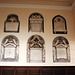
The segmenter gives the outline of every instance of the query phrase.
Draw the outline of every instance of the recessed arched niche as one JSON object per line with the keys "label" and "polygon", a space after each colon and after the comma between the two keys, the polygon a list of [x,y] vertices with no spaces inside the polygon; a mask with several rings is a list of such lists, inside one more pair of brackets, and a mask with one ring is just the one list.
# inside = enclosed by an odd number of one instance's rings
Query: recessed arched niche
{"label": "recessed arched niche", "polygon": [[28,23],[28,32],[44,32],[44,20],[43,16],[39,13],[33,13],[29,16]]}
{"label": "recessed arched niche", "polygon": [[27,62],[32,63],[30,62],[37,63],[41,63],[39,62],[44,63],[45,61],[45,49],[44,45],[45,47],[45,42],[43,38],[41,36],[37,35],[35,35],[31,36],[28,40],[27,45]]}
{"label": "recessed arched niche", "polygon": [[56,15],[52,20],[53,30],[53,34],[67,34],[67,27],[66,20],[63,16],[59,15]]}
{"label": "recessed arched niche", "polygon": [[52,45],[53,43],[53,62],[70,62],[70,49],[68,40],[64,37],[60,36],[59,36],[54,39]]}
{"label": "recessed arched niche", "polygon": [[19,32],[20,23],[19,20],[18,16],[15,14],[12,14],[8,15],[6,20],[4,24],[4,32]]}
{"label": "recessed arched niche", "polygon": [[18,61],[19,57],[19,41],[17,37],[12,35],[10,35],[6,36],[2,41],[1,48],[1,61]]}

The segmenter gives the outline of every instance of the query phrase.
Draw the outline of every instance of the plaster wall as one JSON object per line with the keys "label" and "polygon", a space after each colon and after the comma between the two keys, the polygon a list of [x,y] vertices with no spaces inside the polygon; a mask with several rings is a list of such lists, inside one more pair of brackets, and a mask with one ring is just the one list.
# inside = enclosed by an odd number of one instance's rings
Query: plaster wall
{"label": "plaster wall", "polygon": [[[59,9],[61,10],[57,9],[47,9],[31,8],[0,8],[0,52],[1,50],[1,43],[4,37],[8,35],[12,35],[16,36],[19,40],[20,43],[19,48],[19,61],[17,62],[0,62],[0,66],[74,66],[75,64],[75,29],[74,31],[75,27],[74,24],[75,26],[75,24],[73,20],[75,20],[75,17],[73,19],[73,15],[75,16],[75,11],[74,9],[72,13],[72,10],[63,10]],[[42,36],[45,41],[45,51],[46,55],[45,53],[46,57],[45,55],[46,59],[46,62],[44,63],[27,63],[27,41],[32,35],[36,34]],[[54,63],[53,62],[52,46],[52,43],[55,37],[57,37],[58,36],[63,36],[69,41],[70,47],[70,52],[71,62],[65,62],[67,63],[63,62],[59,63],[60,62]],[[42,15],[44,18],[44,33],[34,32],[28,32],[28,19],[30,15],[31,14],[35,12],[39,12],[38,13],[42,14]],[[18,15],[20,23],[20,32],[18,33],[10,33],[4,32],[4,22],[9,14],[14,14]],[[67,23],[67,27],[68,33],[66,34],[53,34],[52,29],[52,18],[56,16],[56,15],[60,15],[64,17],[65,18]]]}
{"label": "plaster wall", "polygon": [[72,10],[73,14],[73,15],[74,27],[75,25],[75,5]]}

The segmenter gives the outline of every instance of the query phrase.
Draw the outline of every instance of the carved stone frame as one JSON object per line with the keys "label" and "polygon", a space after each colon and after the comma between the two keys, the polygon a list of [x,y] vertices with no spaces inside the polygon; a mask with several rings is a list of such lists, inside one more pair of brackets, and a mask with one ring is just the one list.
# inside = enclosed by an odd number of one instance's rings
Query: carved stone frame
{"label": "carved stone frame", "polygon": [[17,39],[18,38],[12,35],[9,35],[7,36],[2,40],[1,49],[1,61],[10,61],[8,62],[13,61],[18,61],[19,57],[19,40]]}
{"label": "carved stone frame", "polygon": [[67,28],[66,19],[60,15],[56,15],[52,20],[53,32],[53,34],[67,34]]}
{"label": "carved stone frame", "polygon": [[6,21],[4,23],[4,32],[17,32],[15,33],[19,32],[20,27],[20,23],[17,15],[13,14],[9,14],[11,15],[8,15]]}
{"label": "carved stone frame", "polygon": [[[69,44],[67,40],[67,39],[61,36],[57,37],[53,40],[53,62],[70,62],[70,51]],[[66,41],[65,44],[62,42],[62,38],[63,39]],[[62,51],[57,52],[58,49],[58,48]],[[59,42],[58,43],[55,41],[59,40]],[[61,54],[58,54],[56,53],[60,53]],[[55,42],[57,43],[54,43]],[[59,58],[58,56],[59,55]]]}
{"label": "carved stone frame", "polygon": [[[43,38],[40,36],[39,35],[34,35],[30,37],[27,44],[27,62],[31,63],[32,62],[32,63],[41,63],[42,62],[42,63],[45,62],[45,47],[44,47],[45,42],[44,42]],[[34,58],[31,58],[31,54],[35,54],[33,55],[35,57],[35,55],[37,56],[37,59]],[[33,49],[35,53],[29,53],[32,52]],[[36,53],[35,50],[38,51],[38,52]],[[42,57],[38,59],[39,56]],[[38,41],[35,41],[37,39]],[[42,51],[42,52],[39,52]],[[41,55],[38,55],[41,54]],[[39,42],[39,43],[38,42]],[[41,44],[40,43],[41,43]],[[36,53],[36,54],[35,53]],[[37,53],[38,53],[38,54]]]}
{"label": "carved stone frame", "polygon": [[32,13],[29,17],[28,22],[28,32],[31,32],[29,31],[34,32],[44,32],[44,20],[43,16],[39,13],[35,12],[36,13]]}

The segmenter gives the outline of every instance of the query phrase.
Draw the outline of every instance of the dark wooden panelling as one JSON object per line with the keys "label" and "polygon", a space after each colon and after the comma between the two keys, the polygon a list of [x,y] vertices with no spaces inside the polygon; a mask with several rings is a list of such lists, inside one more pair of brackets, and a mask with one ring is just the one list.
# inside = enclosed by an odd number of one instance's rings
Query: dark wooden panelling
{"label": "dark wooden panelling", "polygon": [[75,75],[75,66],[63,66],[65,67],[59,66],[61,67],[57,66],[52,66],[54,67],[50,66],[52,67],[48,66],[38,66],[40,67],[36,66],[27,66],[29,67],[25,66],[27,67],[23,66],[19,67],[21,66],[0,66],[0,75]]}
{"label": "dark wooden panelling", "polygon": [[1,67],[0,69],[0,75],[1,75]]}
{"label": "dark wooden panelling", "polygon": [[14,69],[8,68],[3,68],[2,71],[2,75],[14,75]]}
{"label": "dark wooden panelling", "polygon": [[42,70],[42,75],[53,75],[53,70]]}
{"label": "dark wooden panelling", "polygon": [[20,69],[17,68],[15,72],[15,75],[27,75],[27,70],[25,69],[20,68]]}
{"label": "dark wooden panelling", "polygon": [[53,75],[53,69],[51,68],[43,68],[42,71],[42,75]]}
{"label": "dark wooden panelling", "polygon": [[54,70],[54,75],[66,75],[66,69],[57,68],[55,69]]}
{"label": "dark wooden panelling", "polygon": [[67,70],[67,75],[75,75],[75,68],[70,68],[68,69]]}
{"label": "dark wooden panelling", "polygon": [[29,75],[40,75],[40,70],[34,69],[29,71]]}

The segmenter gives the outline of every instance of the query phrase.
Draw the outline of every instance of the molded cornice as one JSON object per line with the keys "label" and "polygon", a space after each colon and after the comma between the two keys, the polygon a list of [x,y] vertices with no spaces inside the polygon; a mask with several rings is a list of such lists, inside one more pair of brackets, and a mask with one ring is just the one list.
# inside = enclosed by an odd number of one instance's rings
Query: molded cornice
{"label": "molded cornice", "polygon": [[72,7],[75,5],[71,6],[56,6],[44,5],[30,5],[18,4],[0,4],[0,7],[9,8],[34,8],[47,9],[56,9],[63,10],[61,9],[66,10],[72,10]]}

